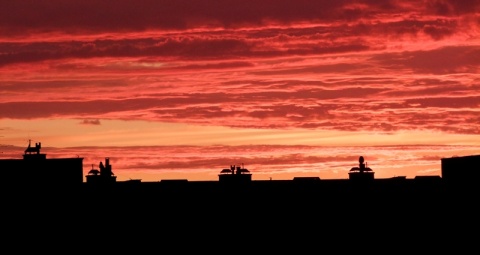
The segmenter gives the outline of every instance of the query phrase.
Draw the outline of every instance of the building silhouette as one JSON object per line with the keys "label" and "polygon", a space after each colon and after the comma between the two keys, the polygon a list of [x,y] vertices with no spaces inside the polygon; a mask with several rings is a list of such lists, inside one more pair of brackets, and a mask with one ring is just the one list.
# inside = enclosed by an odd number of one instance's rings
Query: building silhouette
{"label": "building silhouette", "polygon": [[478,186],[478,182],[480,179],[480,155],[470,155],[466,156],[457,156],[446,158],[441,158],[441,174],[446,184],[457,189],[472,189]]}
{"label": "building silhouette", "polygon": [[47,158],[46,154],[41,153],[41,143],[36,143],[34,148],[31,145],[30,140],[28,146],[25,150],[23,155],[23,159],[0,159],[0,165],[2,182],[10,185],[25,186],[29,185],[51,187],[57,187],[61,186],[66,187],[77,187],[83,184],[83,158],[79,157],[69,158]]}

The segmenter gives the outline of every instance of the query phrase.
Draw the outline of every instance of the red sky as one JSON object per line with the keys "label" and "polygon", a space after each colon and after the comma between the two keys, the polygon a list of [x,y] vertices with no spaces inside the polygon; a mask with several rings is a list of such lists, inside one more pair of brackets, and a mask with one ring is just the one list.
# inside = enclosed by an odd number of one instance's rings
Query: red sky
{"label": "red sky", "polygon": [[220,170],[234,164],[242,164],[252,172],[254,179],[290,179],[296,176],[318,176],[322,178],[348,178],[348,170],[358,164],[358,156],[363,155],[377,178],[397,176],[440,175],[440,157],[480,154],[480,0],[413,0],[409,1],[347,0],[261,0],[186,1],[182,0],[49,1],[18,0],[0,2],[0,158],[20,158],[29,141],[41,142],[47,157],[84,157],[84,173],[108,156],[119,181],[137,177],[147,181],[175,178],[194,180],[216,180]]}

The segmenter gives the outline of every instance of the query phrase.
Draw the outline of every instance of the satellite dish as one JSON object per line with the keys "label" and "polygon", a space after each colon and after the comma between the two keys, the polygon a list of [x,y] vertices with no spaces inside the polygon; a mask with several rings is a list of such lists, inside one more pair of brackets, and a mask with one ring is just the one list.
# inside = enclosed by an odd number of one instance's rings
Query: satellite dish
{"label": "satellite dish", "polygon": [[362,164],[364,163],[364,159],[363,156],[360,156],[359,159],[359,163]]}

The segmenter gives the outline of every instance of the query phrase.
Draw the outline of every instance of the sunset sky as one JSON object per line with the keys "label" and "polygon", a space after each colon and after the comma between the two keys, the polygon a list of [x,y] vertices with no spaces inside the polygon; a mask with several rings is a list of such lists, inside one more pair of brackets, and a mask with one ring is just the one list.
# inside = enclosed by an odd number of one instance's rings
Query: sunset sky
{"label": "sunset sky", "polygon": [[441,175],[440,158],[480,154],[480,0],[234,0],[116,0],[112,1],[84,0],[16,0],[0,2],[0,158],[20,158],[29,142],[42,142],[42,151],[48,158],[65,157],[84,157],[84,174],[108,157],[118,180],[139,179],[150,182],[165,179],[218,180],[218,172],[234,164],[242,164],[251,171],[253,179],[291,179],[296,176],[318,176],[323,179],[348,178],[349,169],[358,165],[358,156],[363,156],[377,179],[396,176]]}

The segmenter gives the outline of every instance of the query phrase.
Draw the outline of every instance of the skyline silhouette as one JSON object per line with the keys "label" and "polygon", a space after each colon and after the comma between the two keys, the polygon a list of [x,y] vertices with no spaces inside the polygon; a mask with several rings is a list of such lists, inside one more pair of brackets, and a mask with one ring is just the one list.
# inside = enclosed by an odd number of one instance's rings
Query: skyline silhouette
{"label": "skyline silhouette", "polygon": [[[70,236],[81,231],[92,231],[98,236],[108,238],[123,238],[149,244],[160,235],[169,235],[161,241],[180,238],[184,240],[206,232],[210,238],[218,234],[251,233],[248,237],[279,238],[288,238],[289,244],[301,243],[301,248],[306,248],[308,244],[317,244],[318,235],[312,230],[320,230],[328,236],[338,238],[337,233],[354,233],[361,230],[378,231],[389,238],[405,231],[414,231],[407,238],[428,238],[447,237],[457,231],[458,225],[469,226],[477,219],[475,199],[479,197],[480,155],[445,158],[441,160],[442,176],[420,176],[410,179],[400,176],[389,178],[377,178],[373,175],[375,168],[368,164],[368,157],[361,156],[357,158],[358,165],[345,170],[350,179],[325,179],[314,177],[301,177],[290,180],[252,180],[250,171],[242,165],[232,165],[217,172],[218,181],[190,181],[182,179],[167,179],[155,182],[144,182],[140,180],[117,181],[110,158],[105,158],[86,173],[83,168],[82,158],[50,158],[41,151],[41,143],[36,143],[35,147],[27,146],[21,159],[0,159],[0,168],[2,172],[2,203],[8,220],[14,220],[16,224],[7,224],[6,231],[10,233],[19,228],[30,233],[47,228],[58,234]],[[74,244],[85,243],[83,239],[75,241],[69,238]],[[86,183],[80,177],[84,174],[88,177]],[[29,241],[32,236],[28,235],[21,240]],[[43,169],[49,169],[49,174],[43,174]],[[181,234],[172,238],[172,233]]]}
{"label": "skyline silhouette", "polygon": [[[79,186],[83,183],[93,186],[107,186],[118,183],[141,183],[142,179],[138,178],[125,181],[118,181],[108,156],[98,163],[98,168],[93,163],[90,170],[85,173],[83,157],[67,158],[47,158],[47,154],[41,152],[41,142],[36,143],[34,148],[29,141],[28,147],[24,151],[23,158],[11,159],[0,159],[0,168],[4,169],[3,179],[20,184],[25,181],[29,183],[39,183],[46,182],[52,184]],[[413,178],[416,182],[424,184],[439,183],[457,186],[465,184],[472,184],[480,178],[480,172],[478,168],[480,164],[480,154],[458,157],[441,158],[440,162],[441,166],[441,175],[418,175]],[[375,171],[369,167],[364,155],[358,157],[358,166],[353,167],[347,172],[349,183],[357,183],[370,185],[376,180],[394,180],[389,184],[403,182],[408,179],[405,175],[386,178],[375,178]],[[217,175],[218,179],[214,181],[210,180],[209,183],[216,182],[237,185],[249,185],[259,180],[252,180],[253,173],[245,167],[243,163],[239,165],[231,164],[229,168],[223,168]],[[304,184],[315,183],[325,179],[318,176],[295,176],[291,181]],[[158,182],[167,182],[177,184],[188,183],[189,179],[174,179],[168,178],[154,181]],[[344,180],[347,178],[329,179],[325,180]],[[266,183],[272,183],[272,177]],[[48,175],[44,173],[47,168]],[[278,181],[288,181],[286,180],[274,180]]]}
{"label": "skyline silhouette", "polygon": [[[277,146],[263,146],[266,153],[252,153],[250,146],[216,146],[210,149],[205,147],[187,146],[180,148],[167,146],[149,147],[148,150],[135,148],[131,148],[135,153],[125,152],[123,148],[109,147],[104,148],[96,147],[83,147],[61,148],[51,147],[47,144],[42,150],[50,158],[83,158],[83,169],[98,168],[98,162],[103,161],[107,156],[115,165],[115,172],[119,181],[134,179],[141,179],[145,181],[157,181],[163,179],[185,179],[202,181],[217,180],[216,170],[224,168],[226,164],[243,164],[254,173],[252,180],[264,180],[271,179],[278,180],[306,176],[317,176],[327,179],[343,179],[349,177],[344,173],[351,168],[351,162],[357,161],[355,154],[369,155],[369,163],[375,165],[377,178],[388,178],[398,176],[404,176],[411,178],[422,175],[441,175],[441,168],[440,159],[445,158],[477,155],[480,147],[472,146],[451,146],[443,151],[437,146],[415,146],[404,149],[402,154],[398,153],[396,147],[322,147],[297,146],[293,147]],[[8,146],[0,147],[3,151],[0,155],[0,159],[20,159],[26,147]],[[416,157],[415,153],[424,154],[433,149],[437,149],[434,156],[424,156]],[[407,166],[398,165],[399,157],[407,157],[409,162]],[[294,160],[301,161],[300,166],[294,165],[285,167],[281,165]],[[417,165],[421,165],[426,171],[414,171]],[[140,161],[152,163],[145,171],[146,165]],[[192,153],[196,155],[195,159],[189,158]]]}

